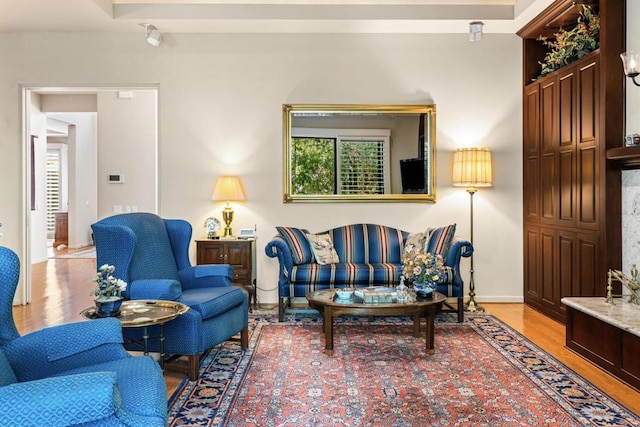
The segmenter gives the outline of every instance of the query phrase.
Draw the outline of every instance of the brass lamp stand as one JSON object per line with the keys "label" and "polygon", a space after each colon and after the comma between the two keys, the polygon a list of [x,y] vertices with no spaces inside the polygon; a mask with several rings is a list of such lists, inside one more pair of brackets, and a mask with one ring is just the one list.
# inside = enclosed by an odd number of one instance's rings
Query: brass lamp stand
{"label": "brass lamp stand", "polygon": [[[465,187],[470,196],[470,242],[473,248],[473,224],[474,220],[473,203],[473,197],[476,192],[478,187],[488,187],[492,186],[492,171],[491,152],[486,148],[464,148],[455,150],[453,160],[453,186]],[[469,312],[484,311],[484,308],[478,305],[475,300],[474,261],[474,257],[472,252],[470,259],[469,299],[465,305],[464,309]]]}
{"label": "brass lamp stand", "polygon": [[[480,311],[484,311],[484,308],[478,305],[475,300],[475,294],[474,269],[473,252],[470,257],[470,269],[469,292],[469,299],[465,305],[465,310],[471,312]],[[473,196],[478,191],[474,188],[470,188],[466,190],[470,196],[470,242],[473,248]]]}
{"label": "brass lamp stand", "polygon": [[231,237],[233,236],[233,232],[231,226],[234,216],[234,212],[229,203],[228,201],[227,204],[223,210],[222,213],[223,219],[225,223],[224,233],[224,237]]}

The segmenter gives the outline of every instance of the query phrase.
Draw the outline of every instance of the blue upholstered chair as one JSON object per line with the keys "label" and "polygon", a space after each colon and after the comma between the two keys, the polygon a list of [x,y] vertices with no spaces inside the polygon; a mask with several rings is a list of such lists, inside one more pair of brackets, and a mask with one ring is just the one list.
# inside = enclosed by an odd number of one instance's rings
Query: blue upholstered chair
{"label": "blue upholstered chair", "polygon": [[[248,348],[248,298],[246,292],[230,283],[234,271],[230,265],[204,265],[192,266],[189,260],[188,251],[192,233],[191,225],[184,220],[163,219],[153,213],[128,213],[108,217],[92,225],[97,255],[97,265],[109,264],[115,266],[115,276],[129,283],[124,296],[133,300],[142,299],[155,299],[181,302],[191,307],[189,311],[164,325],[164,351],[169,354],[188,356],[188,380],[198,380],[200,353],[240,333],[242,349]],[[140,328],[125,328],[125,335],[140,339]],[[150,340],[149,344],[152,351],[158,349],[152,347],[159,340]]]}
{"label": "blue upholstered chair", "polygon": [[165,426],[167,413],[166,386],[158,363],[149,356],[131,357],[122,346],[122,333],[119,321],[115,319],[101,319],[51,327],[22,336],[17,332],[12,313],[12,304],[18,281],[20,266],[17,254],[5,247],[0,247],[0,426],[60,426],[77,425],[106,426]]}

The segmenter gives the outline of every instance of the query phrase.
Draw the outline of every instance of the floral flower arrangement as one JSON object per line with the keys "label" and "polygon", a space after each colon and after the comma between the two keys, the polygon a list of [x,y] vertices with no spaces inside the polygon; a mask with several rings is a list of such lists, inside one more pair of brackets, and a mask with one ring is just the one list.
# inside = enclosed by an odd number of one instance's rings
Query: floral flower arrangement
{"label": "floral flower arrangement", "polygon": [[93,280],[97,285],[91,290],[90,295],[94,295],[98,298],[96,299],[114,297],[121,297],[122,292],[126,290],[127,284],[126,282],[113,276],[115,269],[113,265],[104,264],[99,268],[96,276]]}
{"label": "floral flower arrangement", "polygon": [[588,5],[582,5],[583,9],[577,20],[577,24],[573,29],[569,31],[562,29],[554,35],[555,40],[547,40],[547,38],[542,36],[538,38],[545,46],[551,49],[542,62],[541,77],[562,67],[584,56],[599,47],[599,41],[600,19],[599,15]]}
{"label": "floral flower arrangement", "polygon": [[437,283],[443,270],[444,265],[442,256],[438,254],[417,252],[404,258],[402,273],[404,279],[414,283],[428,285]]}

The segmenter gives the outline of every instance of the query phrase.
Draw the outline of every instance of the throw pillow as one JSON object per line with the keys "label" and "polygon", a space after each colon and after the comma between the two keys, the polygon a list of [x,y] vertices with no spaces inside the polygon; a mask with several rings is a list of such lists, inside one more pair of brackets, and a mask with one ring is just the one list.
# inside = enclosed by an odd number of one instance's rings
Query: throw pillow
{"label": "throw pillow", "polygon": [[321,265],[332,264],[338,263],[339,259],[331,238],[330,234],[305,234],[309,242],[317,263]]}
{"label": "throw pillow", "polygon": [[292,255],[292,260],[294,265],[312,263],[313,261],[313,253],[308,241],[305,236],[308,231],[309,230],[290,227],[284,227],[278,226],[276,228],[278,232],[286,242]]}
{"label": "throw pillow", "polygon": [[412,257],[416,254],[423,251],[426,246],[427,241],[428,237],[427,231],[423,231],[425,232],[421,232],[410,234],[406,239],[404,244],[403,257]]}
{"label": "throw pillow", "polygon": [[447,256],[451,242],[455,234],[456,228],[456,224],[451,224],[446,226],[435,228],[430,228],[427,230],[428,238],[426,244],[426,252],[428,252],[441,255],[446,263]]}

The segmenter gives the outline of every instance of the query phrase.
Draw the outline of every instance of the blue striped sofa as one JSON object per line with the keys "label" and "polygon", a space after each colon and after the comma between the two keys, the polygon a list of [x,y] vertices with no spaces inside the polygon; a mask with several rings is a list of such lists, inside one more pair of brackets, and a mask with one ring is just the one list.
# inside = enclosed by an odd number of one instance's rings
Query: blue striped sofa
{"label": "blue striped sofa", "polygon": [[[265,246],[265,252],[268,257],[277,258],[279,262],[278,292],[279,302],[279,320],[283,322],[286,306],[291,304],[291,298],[304,297],[311,291],[335,287],[396,286],[399,282],[402,270],[402,255],[409,232],[386,226],[373,224],[352,224],[331,229],[317,234],[330,234],[339,262],[323,265],[317,263],[305,237],[307,230],[289,227],[276,227],[279,233]],[[460,257],[470,257],[473,251],[471,242],[453,236],[447,247],[441,248],[446,271],[438,285],[438,291],[448,297],[457,299],[456,307],[446,304],[448,308],[457,312],[459,322],[463,322],[463,308],[464,284],[459,269]]]}

